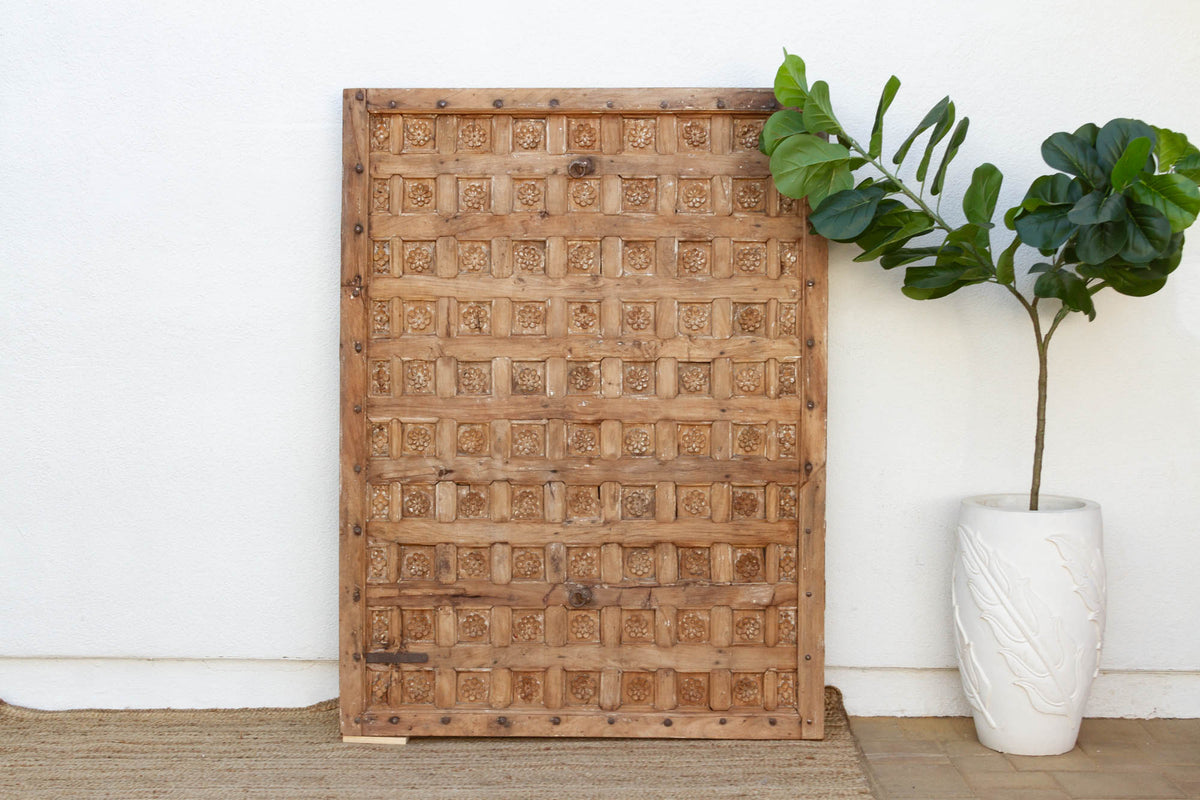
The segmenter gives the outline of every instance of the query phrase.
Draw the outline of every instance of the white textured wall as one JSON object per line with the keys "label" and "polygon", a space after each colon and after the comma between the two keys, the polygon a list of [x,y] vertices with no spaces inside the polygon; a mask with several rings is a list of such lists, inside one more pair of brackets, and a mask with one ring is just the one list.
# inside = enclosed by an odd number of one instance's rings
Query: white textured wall
{"label": "white textured wall", "polygon": [[[952,211],[974,164],[993,160],[1007,176],[1001,204],[1011,205],[1043,167],[1037,146],[1049,132],[1128,115],[1200,136],[1200,6],[1192,2],[866,2],[599,2],[276,4],[77,2],[4,2],[0,18],[0,699],[42,707],[303,704],[335,694],[340,89],[347,86],[769,86],[783,45],[807,58],[811,75],[829,80],[844,124],[868,128],[880,86],[893,71],[905,81],[892,115],[892,143],[945,92],[974,123],[942,209]],[[938,303],[916,304],[897,292],[900,276],[850,262],[853,250],[834,245],[831,260],[827,643],[830,682],[843,685],[852,713],[960,713],[947,608],[952,524],[960,495],[1024,488],[1032,436],[1034,350],[1021,310],[997,288],[975,288]],[[1101,294],[1097,321],[1071,320],[1054,345],[1046,490],[1095,498],[1104,506],[1110,578],[1109,639],[1090,714],[1200,715],[1200,394],[1200,245],[1196,245],[1163,292],[1144,300]]]}

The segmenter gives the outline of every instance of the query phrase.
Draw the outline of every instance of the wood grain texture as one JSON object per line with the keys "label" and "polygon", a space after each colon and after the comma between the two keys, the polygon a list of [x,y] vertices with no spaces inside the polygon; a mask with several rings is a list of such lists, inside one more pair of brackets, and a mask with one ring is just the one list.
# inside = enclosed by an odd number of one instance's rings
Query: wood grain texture
{"label": "wood grain texture", "polygon": [[367,112],[360,90],[346,89],[343,98],[343,211],[341,231],[342,246],[340,360],[341,401],[340,416],[340,454],[339,569],[340,661],[341,732],[348,737],[362,733],[361,716],[365,700],[364,673],[360,665],[365,625],[365,605],[361,600],[365,574],[366,479],[361,469],[369,459],[364,409],[367,386],[366,354],[362,352],[367,330],[364,279],[368,273],[367,216]]}
{"label": "wood grain texture", "polygon": [[458,735],[815,738],[822,732],[826,271],[824,242],[807,234],[804,205],[777,194],[756,141],[774,101],[767,90],[529,90],[347,90],[343,218],[342,721],[345,736]]}

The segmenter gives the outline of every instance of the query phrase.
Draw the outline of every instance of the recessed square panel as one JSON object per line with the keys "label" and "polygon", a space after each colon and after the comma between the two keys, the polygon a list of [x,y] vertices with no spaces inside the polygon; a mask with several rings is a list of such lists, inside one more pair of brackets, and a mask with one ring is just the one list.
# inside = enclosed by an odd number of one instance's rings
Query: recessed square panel
{"label": "recessed square panel", "polygon": [[599,117],[567,118],[567,148],[569,152],[577,152],[588,153],[599,152],[601,148],[601,126]]}
{"label": "recessed square panel", "polygon": [[712,137],[711,132],[712,120],[708,117],[699,117],[685,118],[681,117],[677,120],[678,148],[680,152],[699,152],[712,151]]}
{"label": "recessed square panel", "polygon": [[512,335],[546,335],[547,305],[545,301],[521,301],[512,303]]}
{"label": "recessed square panel", "polygon": [[632,240],[624,240],[622,244],[622,275],[646,275],[653,274],[656,260],[656,242],[652,241]]}
{"label": "recessed square panel", "polygon": [[437,210],[436,183],[435,179],[430,178],[407,177],[403,180],[402,195],[402,210],[406,213],[432,213]]}
{"label": "recessed square panel", "polygon": [[567,260],[567,274],[572,276],[599,275],[601,266],[600,245],[599,240],[567,240],[566,244]]}
{"label": "recessed square panel", "polygon": [[465,116],[458,119],[457,134],[457,146],[460,151],[477,152],[490,150],[492,135],[492,119],[488,117],[481,117]]}
{"label": "recessed square panel", "polygon": [[522,178],[513,180],[513,211],[520,213],[533,213],[546,211],[546,187],[544,179],[528,179]]}
{"label": "recessed square panel", "polygon": [[523,275],[531,275],[546,274],[546,244],[544,240],[517,240],[512,243],[511,248],[514,274]]}
{"label": "recessed square panel", "polygon": [[491,243],[487,241],[459,241],[458,246],[458,260],[459,274],[467,276],[481,276],[491,274]]}
{"label": "recessed square panel", "polygon": [[624,150],[630,153],[639,154],[652,154],[656,151],[657,128],[657,119],[650,117],[643,117],[639,118],[622,118],[622,140]]}
{"label": "recessed square panel", "polygon": [[627,213],[644,214],[652,214],[657,212],[658,180],[654,177],[621,177],[621,210]]}
{"label": "recessed square panel", "polygon": [[436,245],[434,241],[405,241],[403,248],[403,257],[402,270],[405,275],[425,276],[433,273]]}
{"label": "recessed square panel", "polygon": [[546,453],[546,440],[547,432],[545,423],[513,423],[510,428],[511,448],[511,456],[518,458],[544,458]]}
{"label": "recessed square panel", "polygon": [[544,152],[546,148],[546,120],[542,118],[519,118],[513,120],[512,129],[512,152],[515,154]]}
{"label": "recessed square panel", "polygon": [[678,243],[676,273],[678,277],[687,278],[697,278],[712,276],[712,243],[707,241],[682,241]]}
{"label": "recessed square panel", "polygon": [[458,205],[460,213],[487,213],[491,211],[492,203],[491,189],[492,185],[490,178],[458,178]]}

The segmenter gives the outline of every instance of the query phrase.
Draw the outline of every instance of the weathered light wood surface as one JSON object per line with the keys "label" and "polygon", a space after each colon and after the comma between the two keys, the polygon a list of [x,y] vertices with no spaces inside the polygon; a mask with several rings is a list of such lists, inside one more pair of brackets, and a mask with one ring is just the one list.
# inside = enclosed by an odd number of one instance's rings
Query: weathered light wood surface
{"label": "weathered light wood surface", "polygon": [[823,241],[808,235],[802,204],[777,195],[756,138],[775,101],[762,90],[346,90],[345,103],[342,324],[341,705],[344,736],[393,737],[430,735],[821,738],[823,677],[826,258]]}

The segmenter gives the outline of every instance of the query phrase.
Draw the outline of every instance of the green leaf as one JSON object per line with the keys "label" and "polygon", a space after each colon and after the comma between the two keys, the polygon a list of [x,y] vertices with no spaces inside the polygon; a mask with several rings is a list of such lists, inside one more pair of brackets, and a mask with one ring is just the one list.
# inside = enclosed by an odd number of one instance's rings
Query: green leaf
{"label": "green leaf", "polygon": [[1116,256],[1128,241],[1129,225],[1123,219],[1080,227],[1076,247],[1077,256],[1084,264],[1099,264]]}
{"label": "green leaf", "polygon": [[898,78],[894,75],[889,78],[883,90],[878,104],[868,149],[868,153],[871,158],[879,158],[882,151],[883,120],[886,112],[890,106],[899,89],[901,84]]}
{"label": "green leaf", "polygon": [[1026,194],[1021,206],[1024,210],[1032,212],[1045,205],[1075,204],[1083,195],[1081,182],[1075,181],[1062,173],[1040,177],[1034,180]]}
{"label": "green leaf", "polygon": [[873,221],[876,208],[886,193],[881,189],[870,187],[862,190],[850,188],[828,196],[808,219],[820,235],[832,240],[843,242],[852,241],[862,233]]}
{"label": "green leaf", "polygon": [[1114,191],[1121,191],[1138,177],[1145,170],[1152,145],[1151,140],[1145,137],[1137,137],[1129,142],[1121,156],[1113,166],[1111,173],[1111,183]]}
{"label": "green leaf", "polygon": [[936,246],[929,247],[903,248],[894,250],[884,255],[879,259],[881,267],[885,269],[891,269],[895,267],[907,265],[934,256],[940,248]]}
{"label": "green leaf", "polygon": [[812,86],[803,107],[805,123],[808,130],[813,133],[841,133],[841,127],[833,113],[827,83],[823,81],[817,81]]}
{"label": "green leaf", "polygon": [[1094,188],[1103,188],[1108,183],[1108,169],[1102,167],[1096,150],[1084,138],[1065,132],[1058,132],[1047,138],[1041,146],[1041,153],[1044,160],[1048,165],[1063,172],[1080,177]]}
{"label": "green leaf", "polygon": [[853,187],[853,181],[847,165],[850,155],[849,151],[843,146],[825,141],[813,135],[803,134],[789,137],[781,141],[770,158],[770,169],[777,187],[785,196],[799,199],[808,196],[811,207],[815,207],[830,193]]}
{"label": "green leaf", "polygon": [[1003,252],[1002,251],[996,263],[996,278],[1002,284],[1013,284],[1015,281],[1015,266],[1014,261],[1016,252],[1022,243],[1021,239],[1018,235]]}
{"label": "green leaf", "polygon": [[1004,223],[1006,228],[1015,231],[1015,223],[1018,216],[1026,211],[1022,206],[1014,206],[1006,211],[1004,217]]}
{"label": "green leaf", "polygon": [[950,130],[955,118],[955,107],[951,101],[936,122],[931,132],[915,174],[917,181],[924,181],[930,164],[934,149]]}
{"label": "green leaf", "polygon": [[1187,152],[1179,159],[1176,162],[1173,169],[1175,173],[1182,175],[1200,184],[1200,152],[1194,145],[1189,145]]}
{"label": "green leaf", "polygon": [[919,135],[932,126],[940,119],[951,102],[948,96],[938,102],[926,115],[910,135],[902,144],[893,157],[893,163],[900,164]]}
{"label": "green leaf", "polygon": [[1068,215],[1068,219],[1073,223],[1079,225],[1093,225],[1105,222],[1110,222],[1119,219],[1124,215],[1126,208],[1125,198],[1122,194],[1106,195],[1104,191],[1098,190],[1085,195],[1073,206]]}
{"label": "green leaf", "polygon": [[935,176],[930,190],[932,195],[938,195],[942,189],[947,169],[951,161],[956,155],[960,147],[965,140],[970,119],[964,116],[952,135]]}
{"label": "green leaf", "polygon": [[1090,320],[1095,318],[1095,308],[1085,283],[1079,276],[1067,270],[1061,269],[1044,272],[1040,275],[1034,286],[1034,294],[1039,297],[1060,299],[1068,309],[1085,313]]}
{"label": "green leaf", "polygon": [[[1151,140],[1152,148],[1157,140],[1152,127],[1139,120],[1119,118],[1110,121],[1101,128],[1096,139],[1095,150],[1098,155],[1100,164],[1105,174],[1110,173],[1113,167],[1124,153],[1129,144],[1136,138],[1143,137]],[[1148,169],[1153,170],[1152,164]]]}
{"label": "green leaf", "polygon": [[991,276],[991,272],[980,266],[946,266],[939,265],[924,267],[910,267],[906,270],[904,286],[920,289],[938,289],[963,281],[980,282]]}
{"label": "green leaf", "polygon": [[973,280],[972,282],[956,283],[946,287],[934,289],[925,289],[908,286],[903,286],[901,290],[903,294],[911,299],[920,300],[925,300],[938,299],[947,296],[961,288],[979,282]]}
{"label": "green leaf", "polygon": [[1076,230],[1077,226],[1068,219],[1071,207],[1064,204],[1043,206],[1032,212],[1019,217],[1015,220],[1015,228],[1022,241],[1040,250],[1054,250],[1061,246]]}
{"label": "green leaf", "polygon": [[1087,142],[1090,146],[1094,147],[1096,142],[1097,136],[1100,130],[1098,126],[1093,123],[1086,123],[1074,131],[1074,135],[1081,138]]}
{"label": "green leaf", "polygon": [[776,98],[781,105],[787,107],[802,107],[807,97],[808,89],[805,71],[805,63],[800,57],[790,54],[784,50],[785,58],[777,72],[774,85],[774,91]]}
{"label": "green leaf", "polygon": [[792,135],[806,132],[803,117],[800,112],[790,109],[785,109],[776,112],[770,116],[764,124],[760,137],[760,151],[769,156],[774,152],[780,141]]}
{"label": "green leaf", "polygon": [[1155,153],[1158,171],[1169,171],[1187,151],[1189,143],[1186,135],[1167,129],[1152,126],[1156,136]]}
{"label": "green leaf", "polygon": [[1129,206],[1126,221],[1127,238],[1125,243],[1120,249],[1120,257],[1132,264],[1144,264],[1154,260],[1163,255],[1170,243],[1172,234],[1171,227],[1165,214],[1152,206],[1140,203],[1134,203]]}
{"label": "green leaf", "polygon": [[1174,234],[1163,256],[1145,265],[1130,265],[1120,262],[1111,262],[1098,266],[1080,265],[1079,273],[1089,277],[1100,278],[1117,292],[1125,295],[1139,297],[1153,294],[1164,286],[1169,275],[1178,267],[1182,256],[1183,234]]}
{"label": "green leaf", "polygon": [[962,204],[964,213],[968,221],[982,226],[990,226],[1003,180],[1001,172],[993,164],[985,163],[974,169],[971,182],[963,197]]}
{"label": "green leaf", "polygon": [[869,261],[903,247],[912,236],[930,229],[932,223],[927,216],[894,199],[885,198],[878,205],[874,219],[868,228],[856,239],[856,243],[864,251],[854,258],[857,262]]}
{"label": "green leaf", "polygon": [[1196,183],[1180,174],[1169,173],[1149,176],[1130,188],[1129,192],[1131,197],[1138,202],[1156,208],[1166,216],[1173,233],[1181,232],[1192,224],[1200,213],[1200,191]]}

